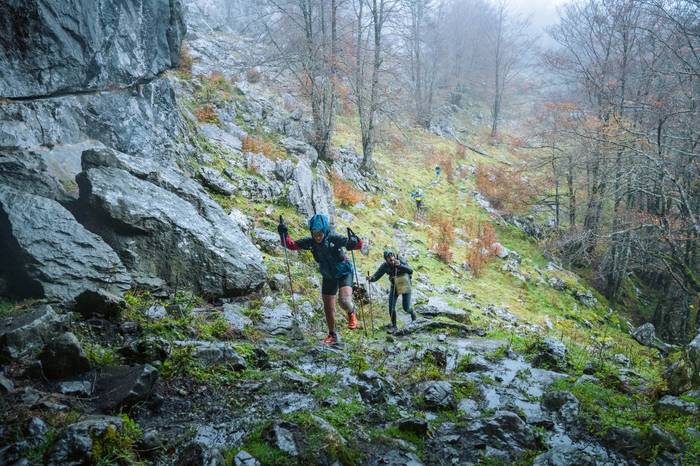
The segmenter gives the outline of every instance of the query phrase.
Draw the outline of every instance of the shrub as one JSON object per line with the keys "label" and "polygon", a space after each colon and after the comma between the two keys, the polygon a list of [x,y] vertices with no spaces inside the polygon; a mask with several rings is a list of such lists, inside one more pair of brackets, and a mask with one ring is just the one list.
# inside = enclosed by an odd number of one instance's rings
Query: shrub
{"label": "shrub", "polygon": [[186,45],[182,45],[180,49],[180,57],[179,64],[177,69],[183,76],[187,78],[191,78],[191,72],[193,61],[189,50]]}
{"label": "shrub", "polygon": [[511,212],[521,212],[527,210],[532,200],[536,194],[536,190],[526,182],[522,175],[521,171],[511,169],[507,167],[500,167],[485,165],[478,162],[476,170],[476,186],[478,191],[489,199],[494,208]]}
{"label": "shrub", "polygon": [[342,207],[348,207],[356,204],[361,201],[363,198],[362,194],[355,189],[352,184],[346,181],[336,174],[332,174],[331,178],[333,186],[333,192],[336,199]]}
{"label": "shrub", "polygon": [[453,161],[453,155],[443,152],[436,152],[432,150],[424,154],[424,159],[427,167],[433,170],[435,166],[440,166],[444,175],[447,179],[449,183],[453,183],[455,179],[455,173]]}
{"label": "shrub", "polygon": [[349,114],[353,112],[353,103],[350,97],[350,88],[346,85],[340,82],[336,84],[336,92],[338,96],[339,101],[341,104],[341,114]]}
{"label": "shrub", "polygon": [[254,136],[245,136],[242,140],[242,153],[256,153],[265,155],[266,157],[279,158],[281,155],[279,149],[272,143]]}
{"label": "shrub", "polygon": [[[494,229],[489,222],[484,224],[477,224],[476,228],[477,232],[477,238],[470,242],[467,248],[467,262],[473,275],[478,278],[482,273],[492,255],[496,253],[495,247],[496,239],[496,234]],[[472,225],[470,229],[475,229]]]}
{"label": "shrub", "polygon": [[430,231],[431,248],[444,263],[449,263],[453,257],[453,253],[451,249],[451,245],[455,238],[455,232],[454,227],[450,218],[446,218],[435,214],[431,219],[431,223],[433,227]]}
{"label": "shrub", "polygon": [[211,104],[205,104],[197,107],[194,112],[196,117],[199,122],[205,123],[218,124],[220,121],[217,113],[216,112],[215,107]]}

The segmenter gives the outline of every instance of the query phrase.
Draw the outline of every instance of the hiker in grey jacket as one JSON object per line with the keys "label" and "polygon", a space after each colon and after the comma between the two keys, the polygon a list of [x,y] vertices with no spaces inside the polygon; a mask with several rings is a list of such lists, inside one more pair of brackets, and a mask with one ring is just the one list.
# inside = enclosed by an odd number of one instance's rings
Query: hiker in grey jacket
{"label": "hiker in grey jacket", "polygon": [[397,330],[396,321],[396,304],[399,294],[402,296],[402,305],[405,312],[410,313],[412,320],[416,320],[416,315],[411,306],[411,279],[413,271],[406,261],[398,257],[391,251],[388,250],[384,252],[384,261],[373,275],[369,279],[370,282],[374,282],[380,279],[384,274],[388,275],[391,283],[391,287],[389,295],[389,312],[391,320],[391,326],[388,333],[393,333]]}

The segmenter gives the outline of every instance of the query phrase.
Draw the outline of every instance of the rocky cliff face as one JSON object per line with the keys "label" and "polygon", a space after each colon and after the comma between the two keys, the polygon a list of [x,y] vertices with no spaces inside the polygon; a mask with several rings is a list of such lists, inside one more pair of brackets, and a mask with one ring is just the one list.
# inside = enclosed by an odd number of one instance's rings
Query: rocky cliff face
{"label": "rocky cliff face", "polygon": [[2,265],[0,293],[13,296],[44,297],[74,306],[83,292],[120,296],[132,282],[136,285],[185,287],[211,297],[237,295],[257,289],[266,279],[260,252],[209,196],[177,166],[194,151],[187,141],[191,137],[171,79],[163,73],[177,65],[186,28],[179,0],[145,0],[133,2],[72,0],[67,2],[40,0],[26,2],[10,1],[0,5],[0,96],[6,99],[0,106],[0,234],[3,238],[0,255],[11,258]]}
{"label": "rocky cliff face", "polygon": [[176,0],[142,0],[131,2],[111,0],[31,0],[27,1],[11,0],[0,4],[0,97],[15,98],[32,98],[77,92],[81,93],[127,87],[150,80],[178,63],[180,46],[185,30],[180,2]]}

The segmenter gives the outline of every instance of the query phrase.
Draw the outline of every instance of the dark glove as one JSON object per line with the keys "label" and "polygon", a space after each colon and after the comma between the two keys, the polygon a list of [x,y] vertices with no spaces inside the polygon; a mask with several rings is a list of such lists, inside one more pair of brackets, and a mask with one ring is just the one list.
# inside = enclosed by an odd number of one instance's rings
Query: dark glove
{"label": "dark glove", "polygon": [[282,239],[286,238],[288,234],[288,229],[286,225],[284,222],[280,222],[277,228],[278,233]]}
{"label": "dark glove", "polygon": [[348,239],[355,242],[356,244],[359,242],[359,238],[348,226],[347,231],[348,235]]}

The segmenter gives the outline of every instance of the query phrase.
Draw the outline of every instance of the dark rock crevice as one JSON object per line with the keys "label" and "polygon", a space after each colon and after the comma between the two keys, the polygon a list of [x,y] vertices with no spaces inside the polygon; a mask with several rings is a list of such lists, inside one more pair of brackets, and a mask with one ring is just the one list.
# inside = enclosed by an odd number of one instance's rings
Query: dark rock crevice
{"label": "dark rock crevice", "polygon": [[161,72],[150,77],[138,79],[128,83],[120,85],[111,85],[100,88],[65,90],[55,92],[48,94],[42,94],[14,97],[1,97],[9,102],[27,102],[40,101],[75,96],[98,95],[107,93],[112,94],[125,93],[132,94],[136,92],[140,94],[140,89],[144,86],[164,77],[167,70]]}

